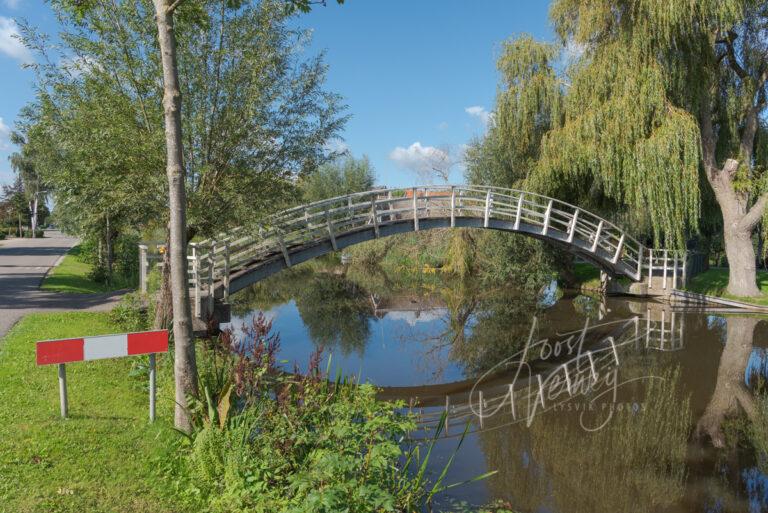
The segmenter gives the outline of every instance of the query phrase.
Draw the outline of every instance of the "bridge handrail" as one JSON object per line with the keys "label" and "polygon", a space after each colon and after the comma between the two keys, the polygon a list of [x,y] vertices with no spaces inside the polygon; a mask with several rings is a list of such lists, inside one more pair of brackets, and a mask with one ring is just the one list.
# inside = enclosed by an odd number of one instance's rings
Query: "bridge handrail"
{"label": "bridge handrail", "polygon": [[568,244],[577,239],[593,253],[599,250],[601,259],[613,265],[621,264],[619,271],[639,282],[645,269],[659,269],[658,264],[664,266],[665,277],[670,261],[676,274],[680,263],[680,252],[657,250],[646,247],[612,222],[570,203],[537,193],[516,189],[479,185],[425,185],[416,187],[379,189],[343,195],[289,208],[266,217],[251,227],[237,227],[215,239],[208,239],[191,244],[189,280],[199,298],[204,287],[209,296],[215,281],[222,277],[226,283],[231,271],[251,261],[281,253],[290,267],[289,250],[297,246],[329,239],[336,250],[335,236],[372,225],[378,237],[379,227],[394,221],[413,220],[415,230],[419,230],[419,222],[433,218],[451,218],[451,227],[459,217],[484,218],[484,226],[489,227],[490,218],[514,222],[515,230],[523,223],[538,230],[543,237],[552,229],[568,235]]}

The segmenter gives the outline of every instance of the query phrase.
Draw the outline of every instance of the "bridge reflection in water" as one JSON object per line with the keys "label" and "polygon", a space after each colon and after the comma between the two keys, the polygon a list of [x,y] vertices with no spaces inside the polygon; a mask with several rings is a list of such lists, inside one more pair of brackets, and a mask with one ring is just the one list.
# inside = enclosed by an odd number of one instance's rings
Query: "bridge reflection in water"
{"label": "bridge reflection in water", "polygon": [[[425,428],[435,428],[440,421],[443,437],[461,436],[468,421],[472,423],[469,432],[486,429],[486,418],[498,415],[507,417],[507,423],[520,423],[530,425],[534,416],[578,398],[603,397],[607,392],[606,386],[620,386],[622,360],[650,351],[669,352],[683,349],[685,319],[682,313],[666,309],[652,310],[648,309],[644,318],[638,316],[628,319],[596,323],[587,318],[581,330],[559,333],[554,337],[534,340],[537,322],[536,317],[531,320],[531,336],[524,348],[499,363],[479,378],[458,383],[411,387],[384,387],[382,397],[407,400],[411,411],[417,414],[419,424]],[[650,375],[632,379],[652,380],[658,377]],[[448,387],[456,391],[450,394],[441,394]],[[494,429],[499,429],[498,423],[494,423]]]}

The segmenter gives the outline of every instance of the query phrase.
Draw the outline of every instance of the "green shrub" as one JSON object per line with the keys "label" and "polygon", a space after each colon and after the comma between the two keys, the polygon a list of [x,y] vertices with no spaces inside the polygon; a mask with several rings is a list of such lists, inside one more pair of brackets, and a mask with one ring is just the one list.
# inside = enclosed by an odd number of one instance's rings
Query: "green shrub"
{"label": "green shrub", "polygon": [[280,338],[269,333],[272,325],[259,314],[240,341],[234,341],[233,331],[227,331],[200,354],[200,387],[203,401],[190,401],[194,430],[189,440],[183,465],[188,498],[198,510],[214,512],[327,513],[346,511],[359,513],[419,511],[442,486],[440,479],[429,488],[425,479],[425,471],[431,444],[422,462],[418,459],[419,449],[404,442],[416,426],[413,416],[399,413],[405,404],[377,401],[375,388],[369,384],[358,385],[339,379],[330,382],[318,369],[320,354],[312,355],[307,373],[284,374],[275,367]]}
{"label": "green shrub", "polygon": [[149,329],[151,324],[151,312],[145,300],[139,292],[127,293],[122,299],[119,304],[115,306],[109,314],[110,322],[114,323],[127,332],[144,331]]}

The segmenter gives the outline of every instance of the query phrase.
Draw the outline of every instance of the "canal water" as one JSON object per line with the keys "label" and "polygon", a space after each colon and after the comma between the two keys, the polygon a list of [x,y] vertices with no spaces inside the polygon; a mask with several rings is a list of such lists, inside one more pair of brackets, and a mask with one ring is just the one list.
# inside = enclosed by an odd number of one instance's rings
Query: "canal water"
{"label": "canal water", "polygon": [[[428,467],[434,479],[453,457],[444,484],[467,482],[441,493],[435,503],[439,511],[495,502],[520,512],[768,512],[768,408],[760,392],[768,372],[768,318],[729,313],[682,310],[652,302],[562,294],[554,286],[536,295],[509,289],[490,289],[441,280],[439,276],[419,276],[396,280],[382,272],[343,267],[320,271],[302,267],[283,273],[234,296],[232,327],[251,322],[251,317],[263,311],[281,337],[280,357],[289,369],[306,366],[310,354],[322,346],[325,365],[381,387],[383,399],[402,399],[421,419],[418,435],[427,444],[439,424],[441,431]],[[753,420],[732,413],[747,410]],[[492,471],[487,479],[471,480]]]}

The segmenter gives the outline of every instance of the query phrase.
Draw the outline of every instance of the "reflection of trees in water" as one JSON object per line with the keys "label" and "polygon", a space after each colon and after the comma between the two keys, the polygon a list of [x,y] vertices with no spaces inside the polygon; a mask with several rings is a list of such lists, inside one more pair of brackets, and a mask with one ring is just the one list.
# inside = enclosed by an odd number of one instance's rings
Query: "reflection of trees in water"
{"label": "reflection of trees in water", "polygon": [[656,379],[646,382],[643,395],[644,409],[636,413],[628,409],[616,411],[610,422],[598,432],[587,432],[579,425],[578,412],[554,411],[538,416],[529,428],[519,424],[494,429],[494,422],[501,426],[510,419],[502,416],[488,419],[488,428],[478,434],[489,469],[497,469],[499,473],[490,478],[489,485],[494,497],[510,501],[517,509],[537,511],[544,507],[557,511],[578,513],[651,511],[671,505],[682,498],[686,473],[685,461],[691,412],[688,399],[681,399],[679,371],[667,371],[660,374],[665,380]]}
{"label": "reflection of trees in water", "polygon": [[236,315],[243,316],[255,310],[266,311],[279,305],[293,300],[313,342],[318,346],[322,345],[331,351],[339,350],[344,354],[355,352],[362,353],[370,335],[369,321],[372,317],[371,306],[365,291],[350,281],[339,275],[314,271],[306,266],[285,271],[240,293],[234,298],[233,311]]}
{"label": "reflection of trees in water", "polygon": [[756,410],[755,399],[745,383],[745,375],[750,356],[752,353],[755,328],[761,319],[756,317],[747,317],[729,316],[725,318],[726,326],[726,340],[720,359],[715,388],[711,399],[697,425],[697,434],[701,436],[708,436],[716,447],[725,447],[725,437],[723,433],[723,424],[726,418],[738,413],[740,409],[744,411],[750,419],[754,421],[756,417]]}

